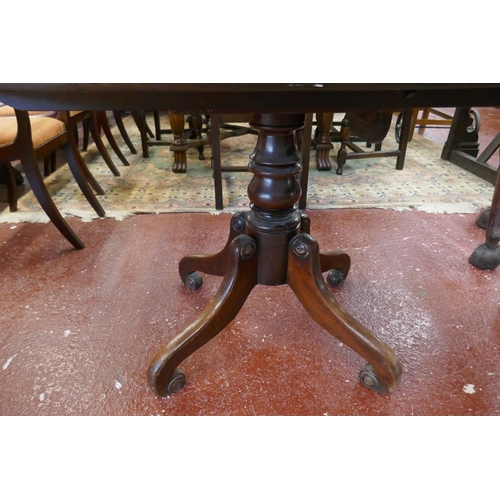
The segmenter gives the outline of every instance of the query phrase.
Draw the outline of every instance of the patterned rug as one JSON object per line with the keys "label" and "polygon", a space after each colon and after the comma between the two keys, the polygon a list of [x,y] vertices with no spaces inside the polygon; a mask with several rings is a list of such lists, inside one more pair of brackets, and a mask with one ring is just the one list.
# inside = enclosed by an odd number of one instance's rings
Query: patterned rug
{"label": "patterned rug", "polygon": [[[308,193],[308,209],[351,208],[379,208],[401,210],[413,209],[442,213],[474,213],[491,204],[493,186],[480,178],[440,158],[442,146],[416,133],[408,148],[403,171],[395,170],[395,158],[347,160],[342,177],[335,174],[338,143],[330,153],[334,168],[327,172],[318,172],[315,167],[315,153],[312,151]],[[216,212],[210,158],[210,147],[205,147],[205,160],[200,162],[196,149],[188,150],[188,165],[186,174],[174,174],[171,170],[173,155],[168,146],[153,146],[147,159],[143,158],[139,133],[131,117],[127,116],[124,121],[138,154],[132,156],[117,129],[113,129],[118,144],[130,163],[126,168],[109,148],[111,156],[121,172],[121,178],[113,176],[92,143],[83,157],[106,194],[98,197],[108,216],[121,219],[135,214],[181,212]],[[77,216],[87,221],[98,217],[81,193],[66,164],[46,179],[46,183],[55,203],[65,216]],[[252,174],[248,172],[224,172],[223,176],[224,212],[234,212],[248,207],[247,186]],[[257,138],[253,134],[224,140],[222,144],[223,165],[246,165]],[[0,222],[44,222],[48,219],[29,190],[19,201],[19,212],[10,214],[8,208],[0,214]],[[383,149],[397,149],[392,128],[383,144]]]}

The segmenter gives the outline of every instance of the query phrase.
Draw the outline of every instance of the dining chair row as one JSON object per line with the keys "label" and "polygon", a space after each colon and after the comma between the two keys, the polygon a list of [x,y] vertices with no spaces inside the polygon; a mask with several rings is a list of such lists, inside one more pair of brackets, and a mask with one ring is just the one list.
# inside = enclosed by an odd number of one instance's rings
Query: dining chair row
{"label": "dining chair row", "polygon": [[[78,124],[83,125],[83,151],[87,149],[89,132],[97,148],[113,175],[120,176],[120,172],[113,162],[101,138],[103,132],[111,146],[124,165],[129,164],[113,137],[105,111],[62,111],[56,112],[46,111],[30,112],[15,110],[8,106],[0,106],[0,170],[7,182],[8,199],[11,212],[17,210],[17,201],[14,171],[10,163],[20,160],[24,171],[35,196],[53,223],[72,245],[78,249],[84,248],[84,244],[71,229],[55,205],[45,185],[38,163],[43,159],[45,176],[54,171],[56,150],[62,149],[74,178],[89,203],[101,218],[106,213],[95,195],[105,194],[83,159],[78,148]],[[333,115],[317,114],[315,122],[313,113],[306,114],[304,128],[296,137],[301,154],[302,172],[300,180],[302,192],[299,204],[300,209],[306,209],[310,159],[312,149],[316,149],[316,168],[320,170],[331,169],[328,156],[333,142],[341,142],[337,158],[337,174],[341,175],[346,159],[353,158],[392,156],[397,158],[396,169],[402,169],[408,140],[411,111],[409,111],[401,129],[401,139],[397,150],[382,151],[381,146],[391,126],[392,113],[364,114],[346,114],[341,122],[333,122]],[[208,143],[212,150],[211,162],[215,196],[215,209],[220,210],[224,209],[222,173],[228,171],[248,171],[246,166],[223,166],[221,155],[221,140],[238,135],[258,133],[248,125],[250,115],[230,115],[211,114],[207,128]],[[145,135],[153,135],[146,122],[144,112],[130,111],[140,133],[143,147]],[[123,124],[121,111],[113,111],[116,124],[127,146],[133,154],[137,153]],[[369,147],[375,145],[374,150],[363,151],[354,141],[365,141]],[[340,131],[334,126],[340,124]]]}
{"label": "dining chair row", "polygon": [[[120,172],[114,164],[101,139],[101,130],[108,137],[109,126],[105,112],[79,111],[23,111],[4,105],[0,107],[0,167],[7,189],[9,208],[11,212],[17,211],[17,190],[15,172],[12,163],[19,161],[34,195],[51,221],[66,239],[77,249],[83,249],[85,245],[68,224],[55,204],[44,182],[44,177],[55,169],[57,151],[62,150],[71,172],[83,194],[98,216],[105,217],[105,211],[95,195],[105,193],[90,171],[79,151],[77,143],[78,131],[77,125],[81,123],[90,133],[99,152],[114,175],[120,177]],[[44,176],[38,166],[42,160],[44,164]],[[127,159],[120,153],[122,162],[128,165]]]}

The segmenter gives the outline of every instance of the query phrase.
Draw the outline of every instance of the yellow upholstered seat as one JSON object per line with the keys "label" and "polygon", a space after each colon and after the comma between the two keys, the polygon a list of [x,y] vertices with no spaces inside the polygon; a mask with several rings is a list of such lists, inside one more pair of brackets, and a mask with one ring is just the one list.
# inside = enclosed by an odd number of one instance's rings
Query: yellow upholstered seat
{"label": "yellow upholstered seat", "polygon": [[83,243],[69,226],[55,205],[39,171],[38,161],[45,158],[61,148],[64,153],[76,181],[87,199],[99,216],[104,216],[105,212],[95,196],[89,184],[89,181],[97,192],[102,191],[85,164],[77,149],[72,147],[71,137],[64,122],[55,118],[39,116],[30,117],[27,111],[14,110],[15,117],[0,117],[0,167],[6,179],[8,179],[7,186],[8,195],[11,211],[17,210],[17,195],[12,170],[12,162],[20,161],[33,193],[50,219],[63,235],[75,248],[80,249],[84,247]]}
{"label": "yellow upholstered seat", "polygon": [[[35,116],[37,117],[30,117],[31,129],[33,146],[36,150],[45,143],[66,132],[66,128],[64,123],[58,120],[52,118]],[[16,139],[18,127],[16,118],[15,117],[0,117],[0,147],[11,144]]]}

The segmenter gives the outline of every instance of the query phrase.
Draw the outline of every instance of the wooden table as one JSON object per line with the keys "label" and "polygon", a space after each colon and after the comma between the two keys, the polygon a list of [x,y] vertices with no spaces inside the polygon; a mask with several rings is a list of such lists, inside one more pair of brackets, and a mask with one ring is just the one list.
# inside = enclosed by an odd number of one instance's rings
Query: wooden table
{"label": "wooden table", "polygon": [[[428,107],[484,107],[500,105],[500,84],[0,84],[0,101],[24,110],[63,109],[99,110],[108,109],[170,110],[175,113],[252,113],[251,124],[260,134],[249,168],[254,175],[248,187],[250,210],[234,215],[231,221],[227,243],[220,252],[212,255],[190,255],[183,258],[178,266],[184,284],[194,289],[201,285],[201,272],[223,276],[222,284],[215,296],[196,321],[160,349],[150,364],[148,379],[151,389],[160,396],[166,396],[182,388],[186,380],[179,364],[215,336],[235,318],[254,286],[258,284],[272,286],[288,284],[314,320],[331,334],[350,347],[368,362],[360,373],[360,380],[366,387],[381,393],[389,393],[395,390],[400,380],[402,367],[395,353],[339,305],[329,290],[327,284],[336,285],[346,278],[350,267],[350,257],[342,251],[321,252],[317,242],[309,233],[309,218],[296,208],[301,194],[298,178],[301,170],[300,159],[295,146],[294,134],[304,126],[304,114],[313,112],[376,111],[394,111]],[[331,270],[326,281],[321,273]]]}
{"label": "wooden table", "polygon": [[500,169],[495,169],[487,162],[500,147],[500,131],[486,147],[482,153],[478,156],[479,149],[477,124],[474,126],[470,108],[458,107],[454,115],[449,135],[442,152],[441,158],[457,165],[492,183],[495,187],[491,207],[479,214],[476,223],[486,230],[486,241],[475,249],[468,261],[476,267],[486,270],[495,270],[500,264],[500,249],[499,245],[500,237]]}

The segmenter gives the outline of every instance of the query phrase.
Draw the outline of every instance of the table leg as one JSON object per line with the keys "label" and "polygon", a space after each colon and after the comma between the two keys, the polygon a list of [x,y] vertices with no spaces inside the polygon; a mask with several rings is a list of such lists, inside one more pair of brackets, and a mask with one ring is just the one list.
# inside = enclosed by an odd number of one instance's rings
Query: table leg
{"label": "table leg", "polygon": [[327,280],[330,285],[340,284],[348,274],[351,259],[344,252],[336,251],[321,253],[317,243],[309,233],[309,218],[296,208],[301,194],[299,179],[301,168],[300,157],[296,149],[294,134],[304,126],[304,114],[254,114],[250,125],[259,131],[259,135],[254,154],[250,160],[249,169],[254,175],[248,187],[250,210],[233,216],[228,241],[220,252],[212,255],[190,255],[182,259],[179,266],[180,277],[188,287],[195,289],[202,284],[198,271],[224,276],[221,286],[215,296],[196,321],[190,325],[157,353],[151,362],[148,373],[149,386],[157,395],[166,396],[182,388],[185,382],[185,376],[179,366],[181,362],[214,337],[233,320],[256,284],[271,286],[288,284],[311,316],[316,322],[367,360],[369,364],[360,372],[360,380],[367,387],[380,393],[390,393],[396,388],[401,376],[401,365],[393,351],[338,305],[329,291],[322,273],[332,268]]}
{"label": "table leg", "polygon": [[203,116],[198,114],[194,114],[189,116],[189,125],[192,130],[190,138],[196,140],[199,144],[195,146],[198,151],[199,156],[198,157],[199,160],[205,160],[204,151],[204,147],[202,135],[203,121]]}
{"label": "table leg", "polygon": [[184,135],[185,116],[182,114],[169,111],[168,113],[170,126],[172,131],[173,139],[170,149],[174,154],[174,161],[172,167],[172,171],[175,173],[185,173],[187,166],[187,158],[188,142]]}
{"label": "table leg", "polygon": [[486,227],[486,241],[475,249],[469,258],[469,262],[476,267],[486,270],[495,270],[500,264],[500,248],[499,244],[500,240],[500,175],[497,171],[497,177],[492,202]]}
{"label": "table leg", "polygon": [[317,113],[317,129],[318,127],[316,142],[316,168],[320,171],[328,171],[332,169],[331,161],[329,156],[330,152],[333,147],[330,136],[330,133],[333,121],[334,115],[333,113]]}

